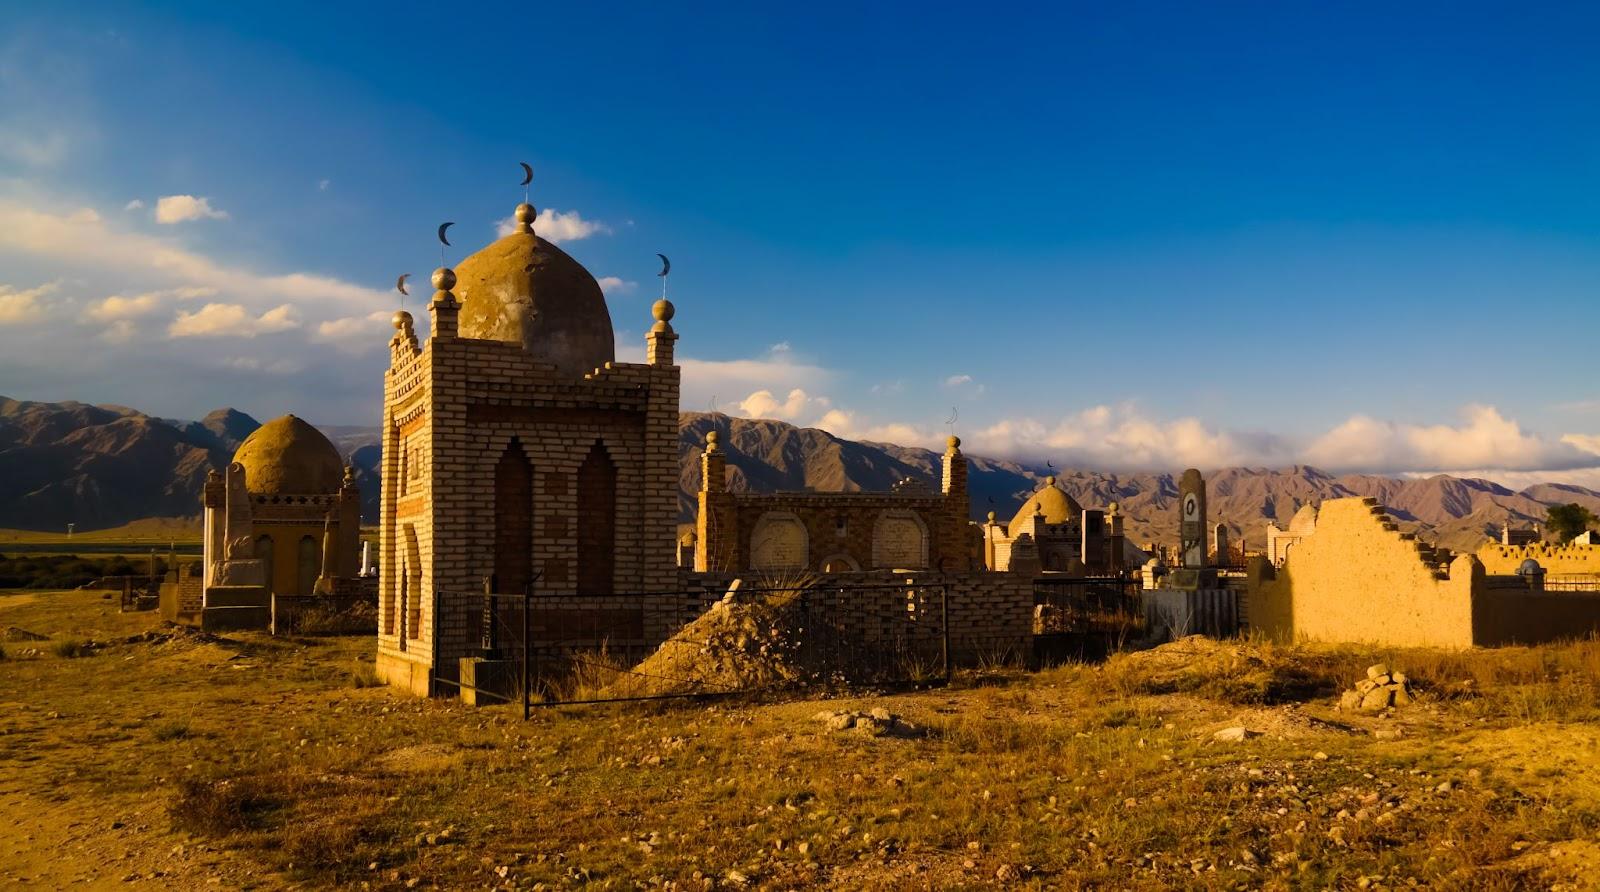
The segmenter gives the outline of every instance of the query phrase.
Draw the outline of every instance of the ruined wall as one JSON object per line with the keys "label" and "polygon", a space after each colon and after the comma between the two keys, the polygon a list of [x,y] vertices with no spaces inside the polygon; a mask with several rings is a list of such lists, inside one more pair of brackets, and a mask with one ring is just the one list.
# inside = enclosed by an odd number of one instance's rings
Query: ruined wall
{"label": "ruined wall", "polygon": [[1600,575],[1600,545],[1574,544],[1559,545],[1539,544],[1516,546],[1487,543],[1476,553],[1488,573],[1508,575],[1515,574],[1523,561],[1530,558],[1538,562],[1548,575]]}
{"label": "ruined wall", "polygon": [[1249,618],[1252,627],[1280,639],[1371,642],[1399,645],[1462,647],[1473,645],[1473,582],[1483,580],[1483,567],[1469,554],[1455,559],[1446,575],[1435,568],[1433,549],[1402,532],[1373,498],[1345,498],[1322,503],[1315,532],[1294,545],[1282,567],[1274,569],[1263,557],[1251,561],[1248,585]]}
{"label": "ruined wall", "polygon": [[1590,635],[1600,628],[1600,591],[1539,591],[1513,573],[1525,558],[1543,556],[1574,573],[1581,564],[1561,563],[1563,550],[1572,556],[1574,548],[1488,546],[1479,553],[1494,558],[1492,575],[1477,555],[1460,555],[1442,572],[1437,569],[1432,548],[1399,531],[1374,499],[1334,499],[1323,503],[1315,529],[1291,549],[1284,565],[1274,570],[1264,558],[1253,559],[1248,574],[1249,625],[1279,638],[1456,647],[1528,644]]}

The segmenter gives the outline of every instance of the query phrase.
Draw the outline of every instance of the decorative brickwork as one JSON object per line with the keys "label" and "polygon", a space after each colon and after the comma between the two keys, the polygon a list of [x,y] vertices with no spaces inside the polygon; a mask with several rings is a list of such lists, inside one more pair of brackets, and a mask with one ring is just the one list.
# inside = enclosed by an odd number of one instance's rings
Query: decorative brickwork
{"label": "decorative brickwork", "polygon": [[969,522],[965,459],[959,449],[959,440],[952,437],[944,458],[945,469],[942,493],[909,488],[883,493],[729,493],[726,484],[726,459],[714,432],[710,432],[702,459],[702,484],[694,543],[696,572],[738,573],[747,570],[811,570],[823,572],[881,569],[968,571],[978,566],[977,539]]}
{"label": "decorative brickwork", "polygon": [[[456,324],[463,307],[452,292],[455,276],[443,269],[434,276],[439,291],[429,306],[434,336],[420,348],[406,316],[399,314],[385,384],[383,483],[380,512],[381,599],[385,617],[392,599],[407,598],[404,630],[380,623],[378,671],[387,681],[420,694],[454,694],[460,658],[472,655],[481,638],[483,577],[524,565],[542,571],[535,590],[554,596],[590,591],[662,592],[678,587],[675,549],[679,370],[672,362],[671,306],[656,308],[657,323],[646,336],[648,363],[608,362],[579,376],[526,349],[524,340],[489,340],[461,336]],[[501,268],[486,248],[467,303],[530,288],[521,266]],[[500,523],[495,470],[514,439],[531,469],[531,487],[507,494],[512,523]],[[533,307],[564,299],[554,278],[533,278]],[[398,482],[402,443],[409,463],[418,468],[403,509]],[[601,456],[586,475],[581,470],[592,454]],[[513,563],[512,553],[526,537],[529,544]],[[538,241],[534,258],[546,256],[546,243]],[[493,275],[513,277],[498,290]],[[414,537],[414,555],[404,545]],[[537,312],[526,323],[540,325]]]}

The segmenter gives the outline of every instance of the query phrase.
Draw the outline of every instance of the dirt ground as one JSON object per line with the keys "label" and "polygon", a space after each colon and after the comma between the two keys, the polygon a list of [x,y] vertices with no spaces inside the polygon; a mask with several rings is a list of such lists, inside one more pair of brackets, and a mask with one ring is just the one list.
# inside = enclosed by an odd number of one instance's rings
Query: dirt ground
{"label": "dirt ground", "polygon": [[[898,695],[800,700],[646,704],[544,710],[525,723],[518,709],[418,700],[372,685],[370,638],[280,639],[248,633],[219,638],[164,627],[154,614],[124,614],[99,593],[0,593],[0,885],[9,888],[827,888],[1600,889],[1600,643],[1464,653],[1287,647],[1190,639],[1095,666],[963,674],[951,688]],[[1380,659],[1411,676],[1417,702],[1381,715],[1337,712],[1338,695]],[[1227,728],[1247,729],[1237,743],[1213,738]]]}

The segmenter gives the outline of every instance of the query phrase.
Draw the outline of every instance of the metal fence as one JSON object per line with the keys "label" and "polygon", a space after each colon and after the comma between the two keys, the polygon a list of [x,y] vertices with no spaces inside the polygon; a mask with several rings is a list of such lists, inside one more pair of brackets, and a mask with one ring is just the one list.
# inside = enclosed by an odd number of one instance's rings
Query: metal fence
{"label": "metal fence", "polygon": [[1037,663],[1052,663],[1070,659],[1091,660],[1102,659],[1131,641],[1144,636],[1146,623],[1139,581],[1133,578],[1117,577],[1042,577],[1034,581],[1034,656]]}
{"label": "metal fence", "polygon": [[525,713],[542,706],[749,694],[848,685],[891,687],[944,683],[950,673],[947,589],[943,584],[823,585],[697,589],[663,592],[580,595],[528,591],[442,594],[443,602],[461,605],[468,627],[480,630],[480,662],[458,684],[475,699],[523,703]]}
{"label": "metal fence", "polygon": [[1593,592],[1600,591],[1600,574],[1548,574],[1544,581],[1544,590],[1550,592]]}

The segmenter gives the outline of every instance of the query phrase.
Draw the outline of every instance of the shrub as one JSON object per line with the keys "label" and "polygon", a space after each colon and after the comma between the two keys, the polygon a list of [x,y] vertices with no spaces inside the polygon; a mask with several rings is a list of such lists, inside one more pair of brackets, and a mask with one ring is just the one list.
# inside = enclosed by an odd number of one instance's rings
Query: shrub
{"label": "shrub", "polygon": [[92,651],[84,643],[74,639],[66,639],[52,643],[51,650],[56,656],[68,659],[91,655]]}
{"label": "shrub", "polygon": [[218,781],[184,780],[170,810],[174,824],[194,834],[223,835],[259,828],[267,814],[282,807],[289,799],[282,783],[257,776]]}
{"label": "shrub", "polygon": [[189,738],[192,734],[189,726],[186,722],[179,720],[173,720],[156,725],[152,730],[152,734],[157,741],[169,741]]}
{"label": "shrub", "polygon": [[383,682],[379,677],[373,664],[358,661],[351,671],[351,683],[354,688],[368,688],[381,686]]}

